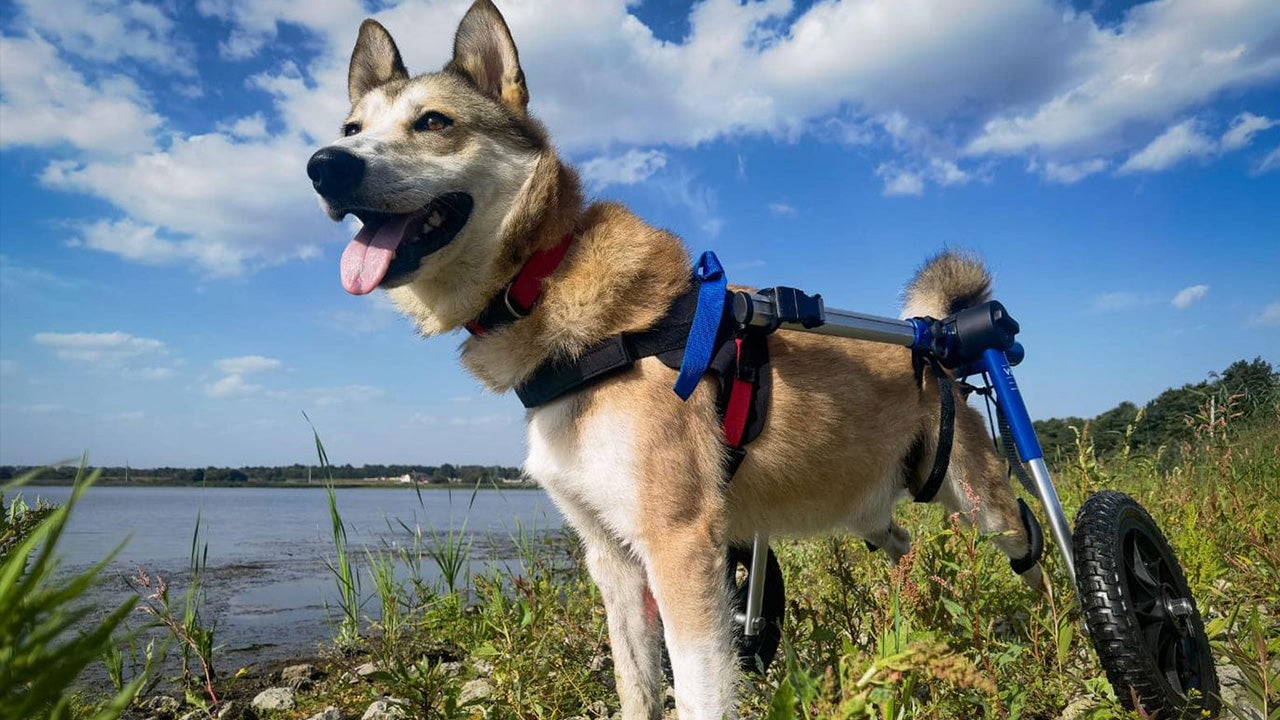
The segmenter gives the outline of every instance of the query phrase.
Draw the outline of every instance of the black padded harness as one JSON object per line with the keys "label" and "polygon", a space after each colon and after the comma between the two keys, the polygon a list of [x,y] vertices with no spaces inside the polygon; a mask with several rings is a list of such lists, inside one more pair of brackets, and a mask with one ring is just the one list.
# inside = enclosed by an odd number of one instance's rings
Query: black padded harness
{"label": "black padded harness", "polygon": [[[674,300],[665,316],[647,330],[611,336],[589,348],[577,357],[551,360],[538,367],[515,391],[525,408],[531,409],[547,404],[563,396],[589,387],[630,368],[641,358],[654,357],[672,369],[679,370],[697,306],[699,287],[695,284]],[[727,442],[726,476],[731,478],[745,457],[745,446],[763,432],[771,395],[771,383],[767,338],[770,329],[739,326],[732,318],[730,297],[726,297],[726,309],[716,333],[715,348],[709,368],[718,380],[717,411],[727,429],[730,421],[728,414],[734,389],[749,385],[751,397],[745,420],[738,443]],[[941,400],[941,418],[932,469],[915,495],[915,502],[929,502],[935,497],[947,473],[954,437],[955,401],[950,377],[932,356],[917,352],[912,356],[917,385],[923,389],[923,373],[926,365],[932,369],[938,381]],[[918,442],[904,461],[909,470],[908,477],[914,476],[923,444]]]}
{"label": "black padded harness", "polygon": [[[698,301],[699,289],[696,284],[674,300],[666,315],[647,330],[609,337],[584,351],[580,356],[549,361],[540,366],[515,392],[525,408],[536,408],[568,394],[584,389],[632,367],[636,361],[646,357],[655,357],[668,367],[679,370]],[[731,477],[745,456],[743,447],[763,432],[771,394],[771,379],[766,332],[761,328],[740,328],[726,311],[717,330],[709,369],[718,379],[717,411],[724,422],[735,387],[743,387],[737,380],[749,383],[751,395],[740,442],[735,446],[728,443],[727,476]]]}

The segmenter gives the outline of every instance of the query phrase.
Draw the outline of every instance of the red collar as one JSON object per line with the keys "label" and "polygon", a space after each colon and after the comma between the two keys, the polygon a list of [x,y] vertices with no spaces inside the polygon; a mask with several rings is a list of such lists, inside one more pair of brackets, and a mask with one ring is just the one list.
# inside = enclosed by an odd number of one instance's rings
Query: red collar
{"label": "red collar", "polygon": [[500,292],[491,299],[479,316],[464,326],[474,336],[482,336],[493,330],[527,316],[540,299],[544,281],[559,267],[574,239],[574,233],[570,230],[555,247],[535,251],[514,279]]}

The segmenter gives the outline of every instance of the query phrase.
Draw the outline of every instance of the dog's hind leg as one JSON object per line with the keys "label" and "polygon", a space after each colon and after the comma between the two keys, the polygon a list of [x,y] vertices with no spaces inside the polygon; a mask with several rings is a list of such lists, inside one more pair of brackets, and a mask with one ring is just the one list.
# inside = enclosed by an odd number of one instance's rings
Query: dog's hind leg
{"label": "dog's hind leg", "polygon": [[891,519],[888,528],[878,533],[874,533],[863,539],[876,549],[883,550],[891,563],[896,566],[902,557],[910,551],[910,533],[904,528]]}
{"label": "dog's hind leg", "polygon": [[[954,443],[949,471],[937,497],[949,512],[958,513],[965,520],[976,524],[983,533],[996,534],[994,544],[1014,562],[1026,559],[1032,551],[1030,539],[1003,460],[997,456],[978,411],[958,403]],[[1050,592],[1037,561],[1019,574],[1022,580],[1035,591]]]}

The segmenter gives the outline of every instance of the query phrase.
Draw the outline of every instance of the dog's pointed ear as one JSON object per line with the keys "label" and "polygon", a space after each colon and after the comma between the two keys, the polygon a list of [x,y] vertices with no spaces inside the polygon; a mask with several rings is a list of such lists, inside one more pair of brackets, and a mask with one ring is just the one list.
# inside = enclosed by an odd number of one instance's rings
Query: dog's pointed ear
{"label": "dog's pointed ear", "polygon": [[389,33],[383,26],[373,19],[366,19],[361,25],[357,41],[351,57],[348,79],[349,96],[353,106],[370,90],[393,80],[407,80],[409,76],[397,47]]}
{"label": "dog's pointed ear", "polygon": [[454,56],[445,69],[459,73],[471,80],[480,91],[522,115],[526,113],[529,96],[523,72],[519,64],[518,53],[506,22],[491,0],[476,0],[462,20],[455,36]]}

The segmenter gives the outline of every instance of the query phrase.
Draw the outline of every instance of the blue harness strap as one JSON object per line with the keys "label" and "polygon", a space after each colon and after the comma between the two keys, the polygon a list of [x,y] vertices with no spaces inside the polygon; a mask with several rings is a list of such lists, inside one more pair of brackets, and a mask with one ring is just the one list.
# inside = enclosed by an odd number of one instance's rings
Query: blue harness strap
{"label": "blue harness strap", "polygon": [[674,392],[683,400],[687,400],[692,394],[709,366],[715,346],[716,335],[722,320],[726,293],[727,279],[722,266],[713,251],[706,251],[700,257],[694,268],[695,277],[699,283],[698,301],[677,379],[673,387]]}

